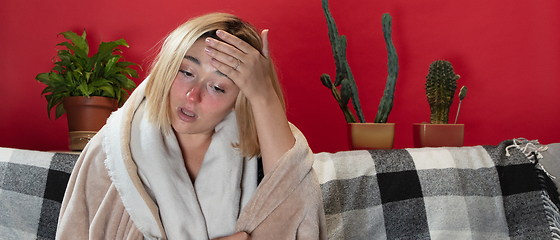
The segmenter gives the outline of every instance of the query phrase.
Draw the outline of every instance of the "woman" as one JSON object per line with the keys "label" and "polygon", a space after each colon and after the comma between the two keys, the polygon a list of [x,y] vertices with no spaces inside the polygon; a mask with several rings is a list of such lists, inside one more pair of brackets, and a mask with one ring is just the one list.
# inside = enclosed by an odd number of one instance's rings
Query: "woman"
{"label": "woman", "polygon": [[[74,169],[62,205],[56,238],[127,239],[325,239],[325,227],[320,188],[312,168],[313,156],[302,133],[287,121],[282,94],[268,50],[267,29],[259,35],[252,26],[230,14],[214,13],[193,19],[180,26],[167,37],[147,79],[137,88],[122,108],[112,114],[107,123],[84,149]],[[258,174],[259,170],[264,173],[264,178]]]}

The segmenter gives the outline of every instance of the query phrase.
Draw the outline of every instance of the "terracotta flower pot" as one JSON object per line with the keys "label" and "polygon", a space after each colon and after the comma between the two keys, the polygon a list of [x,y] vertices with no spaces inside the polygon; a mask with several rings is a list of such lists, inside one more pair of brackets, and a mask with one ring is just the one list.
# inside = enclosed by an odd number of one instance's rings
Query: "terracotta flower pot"
{"label": "terracotta flower pot", "polygon": [[70,150],[82,150],[92,136],[104,126],[111,113],[117,109],[118,105],[117,100],[112,98],[91,96],[93,97],[68,97],[63,100],[64,107],[66,111],[68,123],[70,141]]}
{"label": "terracotta flower pot", "polygon": [[395,131],[395,123],[347,123],[347,132],[348,138],[349,148],[355,150],[389,149],[393,148],[394,139]]}
{"label": "terracotta flower pot", "polygon": [[463,147],[464,131],[464,124],[440,124],[418,123],[413,123],[413,133],[414,147],[418,148],[423,147]]}

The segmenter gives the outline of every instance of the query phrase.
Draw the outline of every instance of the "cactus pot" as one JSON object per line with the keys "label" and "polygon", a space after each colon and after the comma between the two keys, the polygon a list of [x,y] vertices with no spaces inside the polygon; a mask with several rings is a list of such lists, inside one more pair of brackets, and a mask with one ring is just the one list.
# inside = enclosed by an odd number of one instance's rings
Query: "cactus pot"
{"label": "cactus pot", "polygon": [[85,146],[91,137],[104,126],[111,113],[117,109],[118,103],[116,99],[104,97],[94,97],[96,96],[89,97],[78,96],[74,97],[68,97],[63,100],[64,107],[66,111],[69,131],[69,149],[75,151],[81,151]]}
{"label": "cactus pot", "polygon": [[464,131],[464,124],[440,124],[418,123],[413,123],[413,133],[414,147],[418,148],[423,147],[463,147]]}
{"label": "cactus pot", "polygon": [[347,134],[348,138],[349,148],[355,150],[389,149],[393,148],[394,139],[395,131],[395,123],[347,123]]}

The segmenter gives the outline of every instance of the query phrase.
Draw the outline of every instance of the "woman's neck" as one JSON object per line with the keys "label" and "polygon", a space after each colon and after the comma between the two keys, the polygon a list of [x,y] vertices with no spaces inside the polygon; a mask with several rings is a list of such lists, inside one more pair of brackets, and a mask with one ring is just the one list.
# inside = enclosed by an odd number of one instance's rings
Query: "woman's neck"
{"label": "woman's neck", "polygon": [[182,154],[185,166],[193,185],[195,181],[202,164],[205,155],[212,140],[212,134],[176,134],[176,135]]}

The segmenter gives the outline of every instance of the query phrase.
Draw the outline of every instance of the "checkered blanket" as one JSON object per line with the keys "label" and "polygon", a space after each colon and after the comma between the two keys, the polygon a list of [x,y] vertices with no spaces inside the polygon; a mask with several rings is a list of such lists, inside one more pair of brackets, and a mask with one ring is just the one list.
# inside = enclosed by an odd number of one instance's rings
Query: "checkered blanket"
{"label": "checkered blanket", "polygon": [[510,157],[506,156],[504,148],[512,142],[505,141],[497,146],[483,146],[456,148],[431,148],[392,150],[355,151],[315,154],[314,168],[321,184],[329,239],[551,239],[558,231],[558,207],[548,199],[532,163],[517,149],[509,149]]}
{"label": "checkered blanket", "polygon": [[60,207],[68,180],[78,155],[74,154],[53,153],[6,148],[0,148],[0,239],[54,239]]}
{"label": "checkered blanket", "polygon": [[[547,194],[558,197],[557,193],[543,191],[544,182],[550,181],[545,174],[537,174],[533,165],[518,149],[510,149],[510,157],[505,156],[505,149],[512,141],[506,141],[497,146],[484,146],[457,148],[437,148],[340,152],[315,154],[314,168],[322,186],[329,239],[541,239],[548,239],[560,236],[558,207]],[[68,179],[78,155],[0,148],[0,239],[54,239],[60,206]]]}

